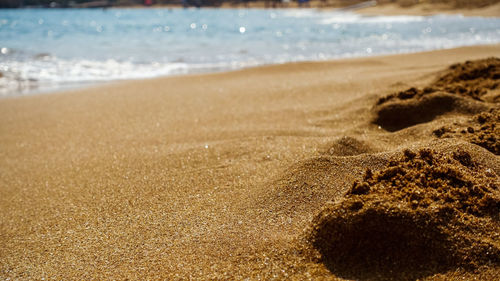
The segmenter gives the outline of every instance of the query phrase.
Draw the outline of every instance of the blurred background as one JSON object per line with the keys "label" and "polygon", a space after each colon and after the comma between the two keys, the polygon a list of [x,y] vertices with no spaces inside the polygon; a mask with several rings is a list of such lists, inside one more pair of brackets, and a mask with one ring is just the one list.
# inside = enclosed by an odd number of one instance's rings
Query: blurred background
{"label": "blurred background", "polygon": [[[359,8],[377,5],[420,5],[429,2],[456,7],[483,6],[499,1],[487,0],[468,1],[460,0],[403,0],[389,1],[325,0],[309,2],[305,0],[297,2],[197,0],[111,0],[107,1],[67,0],[0,0],[1,7],[16,7],[25,9],[0,9],[0,97],[50,91],[90,84],[129,79],[143,79],[171,75],[232,70],[261,65],[305,61],[316,61],[387,54],[407,53],[482,44],[500,43],[500,19],[496,17],[465,17],[460,15],[408,16],[366,16],[352,11]],[[223,6],[223,9],[181,9],[187,7]],[[288,9],[260,9],[260,7],[288,7]],[[301,9],[300,5],[317,9]]]}
{"label": "blurred background", "polygon": [[80,8],[121,6],[122,7],[143,5],[147,6],[156,5],[165,5],[204,6],[211,7],[225,5],[272,6],[278,7],[291,5],[298,6],[327,7],[343,7],[370,2],[376,2],[380,4],[389,3],[394,3],[406,7],[423,3],[442,4],[457,8],[479,7],[483,7],[500,2],[497,0],[405,0],[380,0],[376,1],[356,0],[260,0],[96,0],[4,0],[0,0],[0,8],[44,7],[61,8]]}

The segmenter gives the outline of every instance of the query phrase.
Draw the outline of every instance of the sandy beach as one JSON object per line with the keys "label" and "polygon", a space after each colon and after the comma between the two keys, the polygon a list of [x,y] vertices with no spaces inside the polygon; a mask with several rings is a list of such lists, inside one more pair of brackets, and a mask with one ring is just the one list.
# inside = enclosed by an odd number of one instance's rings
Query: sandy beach
{"label": "sandy beach", "polygon": [[[474,91],[451,92],[446,85],[456,85],[469,90],[456,72],[468,65],[449,68],[451,64],[500,56],[500,44],[400,55],[266,66],[222,73],[183,76],[124,82],[66,92],[0,99],[0,278],[5,279],[82,279],[251,280],[289,279],[294,280],[414,280],[420,278],[428,280],[494,280],[500,273],[499,190],[498,125],[498,65],[495,60],[473,64],[471,68],[480,67],[490,79],[474,85]],[[419,187],[417,178],[408,178],[424,195],[414,198],[378,187],[391,182],[394,188],[404,184],[404,174],[418,176],[421,172],[431,176]],[[441,191],[431,196],[426,185],[437,181],[438,186],[452,185],[459,191]],[[493,143],[479,143],[476,132],[493,135]],[[448,175],[441,180],[432,177],[436,172]],[[383,222],[375,226],[364,220]],[[414,238],[415,232],[425,238]]]}

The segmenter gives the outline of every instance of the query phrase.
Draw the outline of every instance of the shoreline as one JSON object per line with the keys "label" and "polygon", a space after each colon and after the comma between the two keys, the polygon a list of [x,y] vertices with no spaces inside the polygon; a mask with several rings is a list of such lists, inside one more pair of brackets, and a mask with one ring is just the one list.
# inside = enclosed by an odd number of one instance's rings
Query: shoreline
{"label": "shoreline", "polygon": [[[395,131],[373,122],[382,97],[414,87],[425,88],[454,63],[500,56],[500,44],[407,54],[346,59],[326,62],[307,62],[265,66],[220,73],[198,74],[124,82],[65,92],[0,100],[0,277],[16,279],[208,279],[333,279],[340,280],[358,278],[324,263],[308,243],[308,230],[322,228],[312,223],[322,209],[328,216],[328,202],[340,202],[356,180],[363,180],[367,168],[377,173],[408,150],[417,151],[430,149],[445,156],[461,148],[487,178],[499,179],[500,163],[497,156],[483,148],[456,137],[436,138],[432,132],[444,126],[471,126],[468,121],[476,112],[491,105],[460,97],[453,99],[454,110]],[[454,266],[436,269],[427,263],[423,273],[409,272],[419,278],[437,280],[469,279],[494,280],[500,271],[497,263],[483,266],[474,271]],[[500,243],[496,235],[485,240],[496,248]],[[377,277],[377,273],[367,270],[364,277]],[[499,93],[494,91],[488,97],[495,101]],[[363,255],[359,261],[353,261],[357,267],[363,265]],[[469,169],[463,165],[458,172]]]}
{"label": "shoreline", "polygon": [[33,88],[33,90],[22,91],[15,94],[0,96],[0,100],[4,99],[33,96],[42,95],[49,95],[53,93],[59,93],[70,92],[88,89],[92,89],[107,85],[117,85],[124,83],[138,81],[146,81],[165,78],[178,77],[197,75],[204,75],[229,73],[243,70],[256,68],[256,69],[274,66],[278,65],[299,64],[303,63],[307,64],[312,63],[331,63],[346,60],[366,59],[391,56],[416,54],[429,52],[451,50],[459,48],[496,46],[500,46],[500,43],[491,43],[493,44],[464,46],[448,48],[402,53],[392,53],[368,55],[352,57],[341,57],[333,59],[313,61],[302,61],[279,63],[274,63],[262,64],[254,66],[250,66],[234,69],[224,69],[212,71],[197,71],[189,73],[185,73],[164,75],[145,78],[131,79],[124,79],[104,81],[88,82],[64,84],[57,86],[51,85],[48,89],[40,88]]}

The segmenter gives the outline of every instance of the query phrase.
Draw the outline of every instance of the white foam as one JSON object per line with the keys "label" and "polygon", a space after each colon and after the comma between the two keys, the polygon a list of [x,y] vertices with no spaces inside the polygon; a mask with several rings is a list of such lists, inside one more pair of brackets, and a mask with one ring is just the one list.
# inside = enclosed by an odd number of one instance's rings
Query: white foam
{"label": "white foam", "polygon": [[400,15],[398,16],[365,16],[353,13],[352,12],[338,11],[327,12],[323,11],[319,11],[312,9],[308,10],[292,9],[292,10],[283,12],[283,17],[300,18],[306,18],[319,19],[318,23],[323,24],[346,23],[395,23],[402,22],[400,23],[417,22],[423,21],[427,18],[423,16]]}
{"label": "white foam", "polygon": [[213,63],[194,63],[174,62],[162,63],[158,62],[144,63],[135,63],[128,61],[121,62],[116,60],[109,59],[104,61],[92,60],[80,60],[74,59],[68,60],[51,57],[47,57],[40,59],[1,62],[0,71],[4,75],[0,79],[0,95],[21,94],[35,90],[52,89],[67,85],[79,85],[98,82],[103,82],[120,80],[141,79],[180,74],[207,72],[237,69],[259,65],[263,63],[253,60],[247,61],[237,61]]}
{"label": "white foam", "polygon": [[305,18],[318,17],[319,11],[315,9],[288,9],[284,11],[283,11],[282,15],[285,17],[300,18]]}
{"label": "white foam", "polygon": [[349,13],[336,13],[324,18],[319,21],[320,24],[350,23],[364,24],[365,23],[399,23],[420,22],[425,20],[425,18],[421,16],[363,16],[355,14]]}

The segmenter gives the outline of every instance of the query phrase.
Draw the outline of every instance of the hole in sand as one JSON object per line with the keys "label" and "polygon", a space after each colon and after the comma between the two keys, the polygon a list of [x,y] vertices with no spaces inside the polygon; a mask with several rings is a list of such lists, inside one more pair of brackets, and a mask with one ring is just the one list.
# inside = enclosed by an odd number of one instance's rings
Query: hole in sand
{"label": "hole in sand", "polygon": [[403,99],[391,99],[387,101],[383,101],[375,107],[375,118],[373,122],[388,131],[394,132],[418,124],[429,122],[444,114],[451,112],[456,112],[464,114],[474,114],[486,110],[487,106],[478,101],[470,100],[460,96],[442,92],[437,92],[429,94],[422,94],[416,97],[412,97]]}

